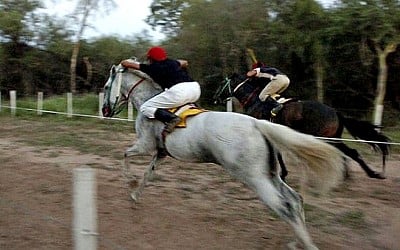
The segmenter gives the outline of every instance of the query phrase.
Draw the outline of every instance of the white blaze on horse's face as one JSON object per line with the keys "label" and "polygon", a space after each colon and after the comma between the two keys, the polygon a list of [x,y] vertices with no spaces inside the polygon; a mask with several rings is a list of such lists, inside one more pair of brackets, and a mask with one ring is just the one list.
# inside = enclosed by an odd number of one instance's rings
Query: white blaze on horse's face
{"label": "white blaze on horse's face", "polygon": [[113,65],[110,70],[110,75],[105,85],[104,86],[104,96],[102,112],[103,112],[103,116],[108,117],[109,117],[113,116],[116,112],[116,110],[118,103],[120,95],[120,89],[121,81],[120,83],[121,76],[118,75],[119,71],[121,71],[122,73],[123,68],[118,68],[118,66]]}

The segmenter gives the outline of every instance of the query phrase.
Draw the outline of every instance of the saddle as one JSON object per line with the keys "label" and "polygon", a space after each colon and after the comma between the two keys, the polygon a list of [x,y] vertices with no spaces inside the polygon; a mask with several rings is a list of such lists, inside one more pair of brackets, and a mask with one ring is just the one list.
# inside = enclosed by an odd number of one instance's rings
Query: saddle
{"label": "saddle", "polygon": [[207,110],[200,108],[195,104],[191,103],[177,108],[173,108],[168,110],[169,112],[173,113],[181,118],[181,122],[176,125],[176,128],[185,128],[186,126],[186,119],[189,117],[194,116],[201,113],[206,112]]}
{"label": "saddle", "polygon": [[[283,105],[284,105],[291,102],[297,101],[297,99],[295,98],[287,98],[281,97],[281,96],[276,94],[276,95],[270,97],[274,100],[272,100],[263,102],[259,99],[257,95],[254,96],[247,107],[244,107],[245,111],[245,113],[250,114],[256,118],[260,119],[264,119],[272,121],[274,118],[271,114],[271,110],[275,107],[277,102]],[[281,111],[281,110],[277,113],[278,115]]]}
{"label": "saddle", "polygon": [[[173,113],[181,118],[181,122],[176,125],[175,128],[185,128],[186,126],[186,121],[188,117],[191,117],[207,111],[207,110],[200,108],[195,104],[194,103],[190,103],[176,108],[168,109],[169,112]],[[165,139],[167,135],[167,134],[164,130],[161,135],[162,139],[163,146],[159,147],[158,150],[157,154],[159,158],[164,158],[169,155],[169,154],[165,147]]]}

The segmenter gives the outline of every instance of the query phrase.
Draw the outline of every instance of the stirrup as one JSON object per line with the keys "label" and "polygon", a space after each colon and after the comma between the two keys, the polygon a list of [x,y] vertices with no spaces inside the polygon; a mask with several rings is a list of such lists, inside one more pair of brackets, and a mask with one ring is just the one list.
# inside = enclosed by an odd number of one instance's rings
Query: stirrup
{"label": "stirrup", "polygon": [[176,117],[174,118],[170,121],[165,124],[164,130],[166,133],[170,133],[174,131],[176,125],[177,125],[181,122],[181,118],[180,117]]}
{"label": "stirrup", "polygon": [[271,116],[275,117],[283,107],[282,103],[281,105],[280,103],[279,105],[273,108],[270,113],[271,113]]}

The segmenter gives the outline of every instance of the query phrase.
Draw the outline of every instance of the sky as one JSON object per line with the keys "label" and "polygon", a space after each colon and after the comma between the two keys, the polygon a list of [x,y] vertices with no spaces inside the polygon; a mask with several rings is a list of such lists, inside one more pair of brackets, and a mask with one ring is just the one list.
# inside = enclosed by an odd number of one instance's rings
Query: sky
{"label": "sky", "polygon": [[[84,36],[85,38],[98,37],[105,35],[115,35],[123,37],[131,36],[142,32],[144,29],[147,30],[154,40],[158,40],[164,37],[161,32],[153,31],[152,29],[144,20],[150,13],[150,6],[153,0],[114,0],[116,4],[116,8],[108,12],[97,15],[95,21],[90,20],[90,25],[95,26],[92,28],[85,29]],[[51,15],[62,17],[72,12],[75,8],[77,0],[49,0],[44,2],[46,7],[45,12]]]}
{"label": "sky", "polygon": [[[150,6],[153,0],[114,0],[117,6],[108,13],[103,13],[97,16],[95,21],[90,20],[90,24],[95,27],[86,29],[84,35],[83,33],[84,38],[88,38],[99,37],[105,35],[114,35],[122,37],[126,37],[140,34],[143,30],[147,30],[154,41],[161,40],[165,37],[161,32],[155,31],[143,20],[150,14]],[[75,8],[77,0],[45,0],[46,8],[45,12],[51,15],[55,15],[61,17],[71,13]],[[335,0],[317,0],[321,2],[325,7]]]}

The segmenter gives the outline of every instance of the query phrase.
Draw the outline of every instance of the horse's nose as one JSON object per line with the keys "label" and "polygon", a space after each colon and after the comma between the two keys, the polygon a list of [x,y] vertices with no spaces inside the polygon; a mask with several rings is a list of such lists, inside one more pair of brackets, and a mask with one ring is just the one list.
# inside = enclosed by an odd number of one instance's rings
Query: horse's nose
{"label": "horse's nose", "polygon": [[102,109],[102,113],[104,117],[110,117],[111,115],[111,108],[108,106],[104,106]]}

